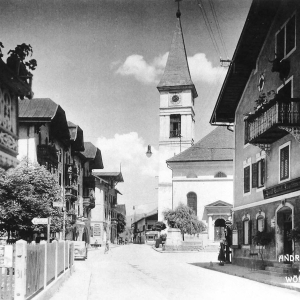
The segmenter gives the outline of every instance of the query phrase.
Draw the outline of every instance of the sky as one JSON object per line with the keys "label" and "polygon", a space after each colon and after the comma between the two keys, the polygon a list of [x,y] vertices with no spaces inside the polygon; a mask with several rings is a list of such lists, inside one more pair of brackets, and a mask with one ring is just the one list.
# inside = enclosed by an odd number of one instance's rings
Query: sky
{"label": "sky", "polygon": [[[133,214],[133,205],[136,213],[146,213],[157,207],[158,167],[159,110],[159,93],[156,87],[163,73],[176,22],[177,3],[173,0],[2,0],[0,4],[1,13],[0,26],[2,30],[1,39],[5,61],[9,50],[22,43],[30,44],[33,48],[33,56],[37,61],[38,67],[33,73],[33,89],[35,98],[50,98],[64,109],[68,120],[80,126],[84,132],[84,140],[91,142],[101,150],[105,171],[117,171],[121,168],[125,183],[119,183],[117,187],[123,195],[118,198],[119,204],[126,204],[127,215]],[[251,0],[184,0],[180,2],[181,20],[191,76],[199,95],[195,102],[196,123],[195,130],[196,142],[212,130],[209,121],[227,70],[220,66],[220,58],[231,58],[233,54],[251,4]],[[204,18],[205,13],[217,45],[212,40]],[[153,155],[148,159],[145,154],[149,143],[152,147]]]}

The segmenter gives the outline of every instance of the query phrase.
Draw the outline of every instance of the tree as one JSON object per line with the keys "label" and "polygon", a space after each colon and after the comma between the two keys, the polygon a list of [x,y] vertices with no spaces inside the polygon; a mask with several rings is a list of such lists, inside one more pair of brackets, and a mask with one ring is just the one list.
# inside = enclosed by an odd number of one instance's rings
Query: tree
{"label": "tree", "polygon": [[167,222],[170,227],[176,228],[180,229],[181,232],[184,240],[184,235],[185,233],[190,234],[196,234],[201,232],[205,230],[205,225],[202,221],[198,220],[198,218],[195,214],[194,210],[189,207],[188,206],[181,203],[180,203],[178,207],[174,210],[170,209],[168,209],[163,212],[164,218]]}
{"label": "tree", "polygon": [[152,228],[153,231],[161,231],[167,228],[166,227],[166,226],[164,222],[159,221],[157,222],[156,222]]}
{"label": "tree", "polygon": [[[32,219],[36,217],[43,218],[51,217],[51,224],[50,228],[51,232],[61,232],[63,225],[63,213],[60,208],[53,207],[52,202],[61,201],[60,188],[54,176],[42,166],[28,162],[27,160],[23,160],[16,168],[0,172],[0,231],[8,233],[10,239],[10,233],[16,232],[18,238],[26,239],[31,239],[34,232],[46,232],[46,225],[32,225]],[[66,220],[66,229],[68,230],[71,226],[67,217]]]}
{"label": "tree", "polygon": [[119,234],[123,232],[124,232],[126,225],[126,221],[124,216],[120,213],[118,213],[117,216],[117,233]]}

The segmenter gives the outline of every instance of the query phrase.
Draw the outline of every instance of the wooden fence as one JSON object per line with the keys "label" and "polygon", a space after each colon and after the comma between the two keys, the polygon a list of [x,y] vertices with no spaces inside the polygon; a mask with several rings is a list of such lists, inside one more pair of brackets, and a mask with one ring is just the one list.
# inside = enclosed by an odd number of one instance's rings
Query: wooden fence
{"label": "wooden fence", "polygon": [[[31,299],[38,294],[52,282],[58,280],[60,275],[73,267],[74,259],[74,246],[72,242],[66,241],[54,241],[50,243],[43,241],[39,244],[27,244],[26,241],[21,240],[16,242],[15,249],[15,268],[10,271],[13,273],[8,273],[4,286],[6,286],[9,278],[11,278],[11,298],[5,296],[0,299],[11,300],[9,299],[22,300]],[[4,274],[0,275],[0,280]],[[15,270],[15,275],[14,277],[13,270]]]}
{"label": "wooden fence", "polygon": [[[14,256],[15,249],[15,245],[8,245],[10,246],[5,246],[1,247],[0,252],[1,267],[0,268],[0,299],[3,300],[10,300],[14,299],[14,275],[15,255]],[[8,263],[5,261],[4,255],[5,247],[7,251],[11,252],[11,256],[12,260],[8,265],[10,267],[4,266]]]}

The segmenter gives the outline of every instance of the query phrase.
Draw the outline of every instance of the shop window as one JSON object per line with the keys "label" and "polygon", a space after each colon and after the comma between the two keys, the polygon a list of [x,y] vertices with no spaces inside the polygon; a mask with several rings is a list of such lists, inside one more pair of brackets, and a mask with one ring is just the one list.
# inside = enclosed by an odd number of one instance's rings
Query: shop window
{"label": "shop window", "polygon": [[276,58],[279,58],[280,60],[289,55],[292,51],[296,49],[296,17],[294,14],[282,27],[276,34],[275,36],[276,42],[276,47],[275,51],[276,55]]}
{"label": "shop window", "polygon": [[181,115],[171,115],[170,118],[170,138],[176,137],[180,137],[181,135]]}
{"label": "shop window", "polygon": [[252,165],[252,187],[255,188],[260,188],[264,186],[265,180],[265,159],[260,159],[260,160],[253,164]]}
{"label": "shop window", "polygon": [[250,165],[249,165],[245,167],[244,168],[244,192],[245,194],[250,192]]}
{"label": "shop window", "polygon": [[197,216],[197,197],[196,193],[192,192],[189,192],[187,195],[187,206],[194,210],[194,211]]}
{"label": "shop window", "polygon": [[288,144],[285,144],[280,147],[279,146],[280,158],[280,181],[289,179],[290,173],[290,143],[286,143]]}

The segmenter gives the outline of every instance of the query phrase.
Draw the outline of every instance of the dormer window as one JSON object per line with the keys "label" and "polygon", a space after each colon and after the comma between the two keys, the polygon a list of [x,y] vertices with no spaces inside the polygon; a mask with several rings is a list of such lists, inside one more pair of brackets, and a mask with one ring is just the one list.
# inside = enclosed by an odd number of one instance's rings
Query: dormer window
{"label": "dormer window", "polygon": [[170,138],[176,137],[180,137],[181,133],[181,115],[170,115]]}

